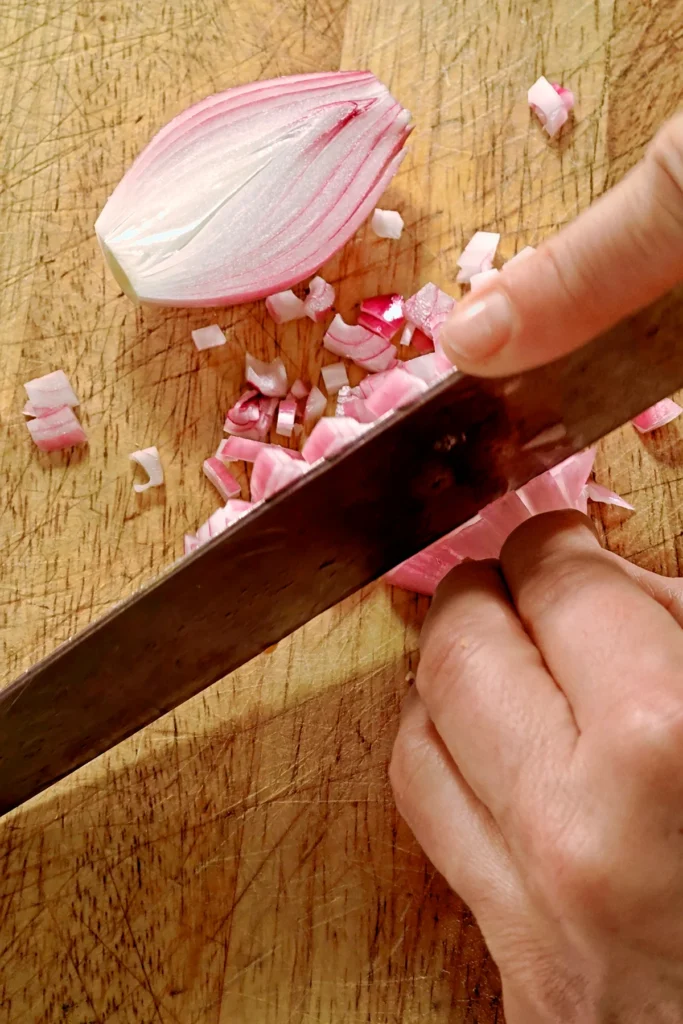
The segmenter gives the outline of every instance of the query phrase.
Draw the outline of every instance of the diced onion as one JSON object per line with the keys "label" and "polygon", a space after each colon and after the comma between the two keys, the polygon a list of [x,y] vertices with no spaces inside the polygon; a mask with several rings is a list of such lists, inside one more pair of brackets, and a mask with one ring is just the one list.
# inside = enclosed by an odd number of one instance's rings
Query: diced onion
{"label": "diced onion", "polygon": [[295,423],[297,411],[296,401],[290,401],[284,400],[279,403],[276,425],[276,433],[282,436],[291,437]]}
{"label": "diced onion", "polygon": [[64,371],[60,369],[31,380],[23,384],[33,411],[27,414],[38,416],[48,412],[53,412],[65,406],[74,407],[80,404],[78,399]]}
{"label": "diced onion", "polygon": [[358,321],[359,325],[366,328],[389,342],[394,336],[405,324],[403,297],[397,294],[376,296],[362,301]]}
{"label": "diced onion", "polygon": [[640,433],[646,433],[659,428],[671,422],[680,416],[683,409],[675,402],[671,399],[667,398],[657,403],[637,416],[632,420],[633,424]]}
{"label": "diced onion", "polygon": [[460,283],[468,283],[475,274],[492,269],[493,261],[500,238],[500,234],[493,232],[477,231],[465,248],[458,259],[457,264],[461,269],[456,279]]}
{"label": "diced onion", "polygon": [[[529,89],[527,95],[529,104],[550,137],[554,137],[566,122],[568,118],[568,109],[567,102],[545,77],[541,76]],[[571,106],[573,106],[573,94],[571,98]]]}
{"label": "diced onion", "polygon": [[269,363],[259,360],[247,353],[246,360],[245,376],[248,383],[264,396],[280,398],[287,394],[288,386],[287,373],[282,359],[278,358]]}
{"label": "diced onion", "polygon": [[327,400],[319,388],[313,387],[308,395],[304,411],[304,421],[307,425],[317,420],[324,414],[327,404]]}
{"label": "diced onion", "polygon": [[63,406],[26,422],[27,427],[36,446],[41,450],[47,452],[55,451],[80,445],[87,441],[87,435],[70,406]]}
{"label": "diced onion", "polygon": [[335,299],[335,289],[320,276],[316,276],[310,282],[308,288],[308,295],[304,301],[305,313],[312,321],[317,322],[321,321],[333,307]]}
{"label": "diced onion", "polygon": [[[431,282],[424,286],[414,295],[409,298],[404,304],[406,318],[421,331],[430,341],[435,342],[437,337],[438,331],[456,304],[454,300]],[[412,344],[416,344],[415,334],[412,335]]]}
{"label": "diced onion", "polygon": [[371,226],[374,233],[381,238],[397,240],[400,239],[404,228],[404,222],[400,214],[396,211],[377,208],[374,212],[372,217]]}
{"label": "diced onion", "polygon": [[322,367],[321,373],[328,395],[333,395],[337,393],[342,386],[350,384],[345,366],[342,362]]}
{"label": "diced onion", "polygon": [[130,454],[129,459],[137,463],[148,475],[148,480],[142,484],[135,482],[132,486],[137,493],[142,493],[153,487],[161,486],[164,482],[164,474],[158,450],[155,446],[154,446],[134,452]]}
{"label": "diced onion", "polygon": [[293,291],[290,289],[271,295],[266,298],[266,307],[271,317],[276,323],[280,324],[303,318],[306,314],[306,309],[303,300],[297,297]]}
{"label": "diced onion", "polygon": [[[396,347],[377,334],[360,325],[348,325],[338,313],[330,325],[323,339],[323,345],[330,352],[350,359],[363,368],[373,372],[387,369],[395,364]],[[347,379],[341,383],[348,383]]]}
{"label": "diced onion", "polygon": [[333,417],[323,417],[316,425],[307,440],[302,450],[302,455],[307,462],[312,464],[322,458],[329,458],[357,439],[364,431],[368,429],[368,425],[360,423],[354,419]]}
{"label": "diced onion", "polygon": [[192,331],[192,338],[197,350],[205,350],[210,348],[222,346],[226,343],[226,337],[219,325],[214,324],[206,327],[197,329]]}
{"label": "diced onion", "polygon": [[[204,461],[203,466],[203,471],[208,480],[213,484],[225,501],[231,498],[238,497],[241,493],[241,487],[239,483],[233,475],[226,467],[223,462],[219,457],[215,456]],[[244,439],[234,439],[239,441]]]}

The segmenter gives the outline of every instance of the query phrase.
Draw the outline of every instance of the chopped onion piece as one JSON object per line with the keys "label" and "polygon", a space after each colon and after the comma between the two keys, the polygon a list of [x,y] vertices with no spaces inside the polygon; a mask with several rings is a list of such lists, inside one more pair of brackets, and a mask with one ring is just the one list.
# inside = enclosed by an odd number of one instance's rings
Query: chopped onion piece
{"label": "chopped onion piece", "polygon": [[470,279],[470,284],[471,292],[474,293],[481,290],[486,287],[487,283],[493,282],[499,274],[499,270],[493,268],[472,275]]}
{"label": "chopped onion piece", "polygon": [[502,269],[504,271],[511,266],[523,261],[527,259],[535,253],[536,249],[531,246],[525,246],[521,250],[508,260],[507,260]]}
{"label": "chopped onion piece", "polygon": [[319,388],[313,386],[307,398],[304,413],[304,422],[308,424],[318,419],[324,414],[327,404],[327,400]]}
{"label": "chopped onion piece", "polygon": [[402,295],[393,294],[373,297],[362,301],[357,324],[364,327],[388,341],[404,326],[405,320]]}
{"label": "chopped onion piece", "polygon": [[629,503],[619,495],[605,487],[590,480],[586,485],[586,496],[591,501],[619,507],[627,510],[634,511],[634,506]]}
{"label": "chopped onion piece", "polygon": [[657,403],[637,416],[632,421],[633,424],[640,433],[646,433],[666,425],[676,419],[683,411],[681,407],[671,399],[667,398]]}
{"label": "chopped onion piece", "polygon": [[[362,423],[369,423],[373,421],[377,418],[374,413],[367,410],[365,399],[359,387],[343,386],[337,394],[337,400],[335,412],[335,417],[348,417],[356,420]],[[383,376],[379,374],[376,376]]]}
{"label": "chopped onion piece", "polygon": [[[330,352],[351,359],[362,368],[372,371],[386,370],[395,364],[396,347],[377,334],[360,325],[353,326],[347,324],[338,313],[330,325],[323,339],[323,345]],[[347,379],[341,383],[348,383]]]}
{"label": "chopped onion piece", "polygon": [[219,325],[214,324],[206,327],[197,329],[192,331],[192,338],[197,350],[205,350],[210,348],[222,346],[226,343],[226,337]]}
{"label": "chopped onion piece", "polygon": [[465,248],[458,259],[457,264],[461,269],[456,278],[458,283],[468,283],[475,274],[492,269],[493,261],[500,238],[500,234],[493,232],[477,231]]}
{"label": "chopped onion piece", "polygon": [[[203,466],[203,472],[207,478],[216,488],[225,501],[231,498],[235,498],[241,494],[241,487],[239,483],[233,475],[226,467],[223,462],[219,457],[215,456],[204,461]],[[239,441],[244,439],[234,439]],[[259,442],[250,442],[253,444]]]}
{"label": "chopped onion piece", "polygon": [[418,377],[408,374],[403,369],[397,368],[388,373],[385,378],[377,388],[366,400],[366,409],[377,417],[409,404],[428,389],[427,384]]}
{"label": "chopped onion piece", "polygon": [[205,99],[180,114],[157,134],[121,180],[96,222],[96,232],[110,268],[123,290],[140,301],[175,306],[233,305],[278,293],[309,277],[352,236],[369,215],[400,165],[411,117],[370,72],[349,71],[296,75],[239,86]]}
{"label": "chopped onion piece", "polygon": [[256,390],[247,390],[238,401],[228,412],[224,426],[224,430],[231,434],[255,440],[262,440],[271,428],[277,404],[277,398],[269,398],[260,396]]}
{"label": "chopped onion piece", "polygon": [[396,211],[376,208],[372,217],[371,226],[374,233],[381,238],[397,240],[400,239],[404,228],[404,222],[400,214]]}
{"label": "chopped onion piece", "polygon": [[303,300],[297,297],[291,289],[290,289],[266,297],[266,308],[272,319],[278,324],[289,322],[293,320],[303,318],[307,312]]}
{"label": "chopped onion piece", "polygon": [[295,401],[285,401],[279,402],[276,427],[276,433],[282,436],[291,437],[295,423],[297,411],[297,406]]}
{"label": "chopped onion piece", "polygon": [[60,369],[28,381],[24,385],[31,407],[34,411],[28,414],[38,416],[61,409],[65,406],[74,407],[80,404],[78,399],[64,371]]}
{"label": "chopped onion piece", "polygon": [[431,352],[406,361],[402,365],[403,370],[419,378],[429,385],[434,383],[443,376],[451,372],[455,372],[455,368],[441,352]]}
{"label": "chopped onion piece", "polygon": [[560,97],[567,111],[569,112],[575,107],[575,98],[572,91],[558,83],[551,83],[553,88]]}
{"label": "chopped onion piece", "polygon": [[187,555],[197,549],[200,545],[196,535],[192,534],[184,534],[184,554]]}
{"label": "chopped onion piece", "polygon": [[368,428],[367,424],[359,423],[355,419],[331,417],[323,417],[316,425],[307,440],[302,450],[302,455],[307,462],[312,464],[322,458],[329,458],[357,439]]}
{"label": "chopped onion piece", "polygon": [[270,363],[259,360],[247,353],[245,358],[246,362],[245,376],[248,383],[264,396],[281,398],[287,394],[288,385],[286,368],[281,358],[277,358]]}
{"label": "chopped onion piece", "polygon": [[278,446],[270,446],[267,450],[259,454],[254,464],[250,480],[251,500],[255,502],[267,499],[309,471],[309,465],[302,459],[296,459],[291,457],[286,450]]}
{"label": "chopped onion piece", "polygon": [[308,288],[308,294],[304,302],[305,312],[310,319],[315,322],[321,321],[332,308],[335,300],[335,289],[320,276],[316,276],[310,282]]}
{"label": "chopped onion piece", "polygon": [[161,486],[164,482],[164,475],[158,450],[155,446],[151,447],[131,453],[128,458],[140,465],[148,475],[148,480],[144,483],[134,483],[133,488],[138,493],[142,493],[153,487]]}
{"label": "chopped onion piece", "polygon": [[566,102],[554,87],[545,77],[541,76],[529,89],[527,96],[529,105],[550,137],[555,136],[568,119],[568,109]]}
{"label": "chopped onion piece", "polygon": [[[343,385],[349,385],[349,380],[345,365],[342,363],[337,363],[331,365],[322,367],[321,373],[328,395],[333,395],[337,393]],[[307,412],[308,410],[308,401],[307,403]]]}
{"label": "chopped onion piece", "polygon": [[25,416],[34,417],[43,417],[58,411],[60,409],[65,407],[63,406],[57,406],[49,408],[42,408],[38,411],[31,402],[27,400],[22,408],[22,412]]}
{"label": "chopped onion piece", "polygon": [[260,453],[270,447],[268,443],[239,436],[233,436],[221,441],[216,452],[216,458],[229,462],[234,461],[254,461]]}
{"label": "chopped onion piece", "polygon": [[[452,298],[430,282],[421,288],[417,293],[406,300],[404,306],[406,318],[426,335],[433,343],[436,339],[438,331],[456,304]],[[416,338],[413,334],[412,343],[416,345]]]}
{"label": "chopped onion piece", "polygon": [[388,573],[385,579],[392,584],[421,593],[431,595],[447,572],[466,558],[475,559],[498,558],[503,544],[514,529],[531,516],[540,512],[560,508],[577,508],[584,512],[586,508],[586,498],[629,507],[622,499],[598,485],[588,481],[594,458],[594,451],[590,450],[576,455],[531,481],[518,491],[509,493],[484,508],[476,517]]}
{"label": "chopped onion piece", "polygon": [[255,504],[237,499],[227,501],[226,505],[216,510],[205,523],[198,528],[196,538],[199,546],[225,530],[243,516],[253,509]]}
{"label": "chopped onion piece", "polygon": [[26,421],[26,425],[36,446],[43,451],[50,452],[80,445],[87,441],[87,436],[71,407],[64,406],[48,413],[42,414],[34,419]]}
{"label": "chopped onion piece", "polygon": [[401,346],[408,346],[411,344],[414,332],[415,332],[416,328],[414,324],[407,322],[404,327],[400,342]]}
{"label": "chopped onion piece", "polygon": [[301,379],[297,379],[293,384],[290,390],[291,395],[297,400],[301,400],[307,397],[311,389]]}

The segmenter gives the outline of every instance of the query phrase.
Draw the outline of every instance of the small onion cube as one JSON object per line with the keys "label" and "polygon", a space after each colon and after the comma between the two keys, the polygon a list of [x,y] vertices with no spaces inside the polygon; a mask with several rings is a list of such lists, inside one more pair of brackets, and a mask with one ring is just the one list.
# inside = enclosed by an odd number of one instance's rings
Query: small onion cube
{"label": "small onion cube", "polygon": [[500,240],[500,234],[495,232],[477,231],[468,243],[458,259],[457,264],[461,269],[456,278],[458,283],[468,283],[473,275],[492,268],[494,257]]}
{"label": "small onion cube", "polygon": [[51,412],[27,421],[26,425],[36,446],[43,451],[50,452],[80,445],[87,441],[87,436],[71,407],[64,406]]}
{"label": "small onion cube", "polygon": [[349,380],[346,368],[342,362],[322,367],[321,373],[328,395],[334,395],[345,385],[349,385]]}
{"label": "small onion cube", "polygon": [[380,238],[397,240],[400,239],[404,228],[404,222],[400,214],[396,211],[376,208],[372,217],[371,226],[374,233]]}
{"label": "small onion cube", "polygon": [[307,398],[304,413],[304,423],[309,424],[319,419],[324,413],[327,406],[327,399],[319,388],[314,386],[311,390]]}
{"label": "small onion cube", "polygon": [[281,358],[277,358],[271,362],[266,362],[259,360],[247,353],[245,360],[246,364],[245,369],[246,380],[264,396],[280,398],[287,394],[288,384],[286,368]]}
{"label": "small onion cube", "polygon": [[560,94],[545,77],[541,76],[528,90],[527,98],[529,105],[550,137],[554,137],[568,119],[568,109]]}
{"label": "small onion cube", "polygon": [[297,297],[291,289],[274,294],[266,298],[266,307],[271,318],[278,324],[289,322],[296,319],[300,319],[307,315],[304,301]]}
{"label": "small onion cube", "polygon": [[404,327],[400,342],[400,346],[410,346],[416,327],[413,323],[407,322]]}
{"label": "small onion cube", "polygon": [[221,459],[216,456],[204,460],[203,467],[203,471],[208,480],[212,483],[224,500],[237,497],[241,494],[241,487],[239,483],[233,475],[226,467]]}
{"label": "small onion cube", "polygon": [[297,400],[301,400],[307,397],[311,389],[301,379],[297,379],[292,385],[290,391],[293,398]]}
{"label": "small onion cube", "polygon": [[158,450],[155,446],[154,446],[134,452],[129,455],[129,459],[135,462],[143,468],[148,475],[148,480],[142,484],[138,483],[133,484],[134,490],[138,493],[142,493],[153,487],[161,486],[164,482],[164,475]]}
{"label": "small onion cube", "polygon": [[332,308],[335,300],[335,289],[320,276],[316,276],[310,281],[308,294],[304,302],[304,306],[306,314],[312,321],[317,322],[321,321]]}
{"label": "small onion cube", "polygon": [[276,425],[276,433],[285,437],[291,437],[295,423],[297,411],[296,401],[290,401],[284,400],[279,403]]}
{"label": "small onion cube", "polygon": [[33,412],[28,414],[38,416],[60,409],[65,406],[74,407],[80,404],[78,399],[64,371],[60,369],[28,381],[24,385]]}
{"label": "small onion cube", "polygon": [[219,325],[215,324],[202,328],[191,331],[193,341],[196,347],[199,351],[221,346],[226,343],[226,337]]}

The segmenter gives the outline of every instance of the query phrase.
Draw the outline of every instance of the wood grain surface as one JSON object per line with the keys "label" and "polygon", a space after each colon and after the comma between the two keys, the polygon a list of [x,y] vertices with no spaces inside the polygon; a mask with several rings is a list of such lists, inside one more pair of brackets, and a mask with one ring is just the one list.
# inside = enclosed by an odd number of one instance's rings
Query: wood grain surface
{"label": "wood grain surface", "polygon": [[[321,362],[320,329],[308,324],[274,328],[260,304],[219,312],[229,340],[225,348],[197,354],[188,332],[216,315],[133,308],[106,273],[92,233],[96,213],[136,153],[167,119],[207,93],[259,77],[320,69],[370,67],[413,112],[417,127],[408,156],[383,205],[401,208],[408,227],[399,243],[381,242],[364,228],[325,269],[349,315],[358,297],[391,287],[408,291],[430,279],[454,292],[455,259],[474,229],[500,229],[502,257],[548,236],[622,175],[681,97],[682,0],[421,0],[138,0],[6,0],[0,12],[2,194],[0,411],[2,490],[0,589],[2,676],[5,682],[180,554],[183,531],[196,526],[218,503],[200,468],[220,437],[221,413],[238,391],[244,350],[283,357],[290,369],[314,376]],[[385,772],[407,673],[413,669],[426,601],[376,584],[305,627],[298,634],[0,822],[0,1019],[6,1022],[244,1024],[449,1021],[488,1024],[503,1020],[497,974],[471,916],[424,858],[394,810]],[[637,505],[632,517],[609,508],[600,519],[606,545],[648,568],[677,575],[682,554],[683,434],[676,424],[643,440],[627,427],[601,444],[597,476]],[[44,456],[31,445],[21,415],[22,381],[59,365],[74,380],[90,442],[82,451]],[[576,89],[578,102],[574,129],[550,143],[528,114],[525,89],[543,71]],[[133,494],[129,451],[157,444],[166,468],[166,487],[140,496]]]}

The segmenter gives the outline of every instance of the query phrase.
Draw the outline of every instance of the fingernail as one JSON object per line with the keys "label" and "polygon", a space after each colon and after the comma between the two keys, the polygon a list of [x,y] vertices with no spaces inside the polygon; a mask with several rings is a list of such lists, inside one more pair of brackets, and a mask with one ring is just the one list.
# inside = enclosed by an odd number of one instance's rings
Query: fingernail
{"label": "fingernail", "polygon": [[512,334],[514,317],[511,303],[503,291],[493,290],[478,300],[464,302],[461,307],[456,307],[455,313],[443,326],[440,333],[440,340],[449,358],[457,365],[458,361],[478,363],[484,361],[497,353],[509,340]]}

